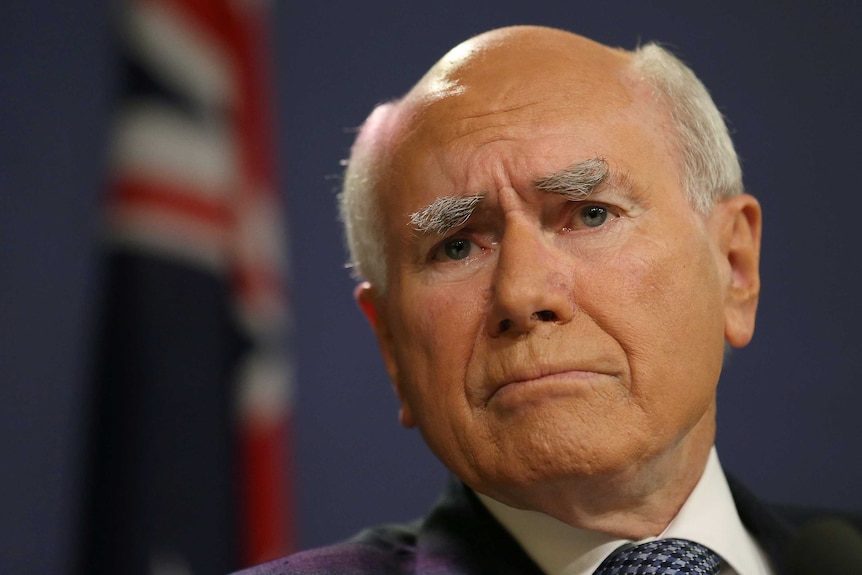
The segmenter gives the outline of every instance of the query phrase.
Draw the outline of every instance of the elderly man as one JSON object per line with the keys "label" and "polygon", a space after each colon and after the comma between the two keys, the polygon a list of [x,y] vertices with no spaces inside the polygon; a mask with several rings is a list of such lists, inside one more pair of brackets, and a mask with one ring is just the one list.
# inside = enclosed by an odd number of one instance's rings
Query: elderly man
{"label": "elderly man", "polygon": [[[378,107],[366,121],[353,148],[341,198],[349,245],[360,284],[354,294],[375,333],[400,402],[401,424],[416,428],[455,477],[446,494],[423,522],[368,530],[351,541],[272,562],[256,573],[463,573],[468,574],[714,573],[748,575],[780,573],[789,531],[766,508],[726,479],[714,450],[716,391],[726,346],[744,347],[752,337],[759,291],[760,206],[743,191],[739,163],[722,119],[704,87],[684,65],[655,44],[627,53],[560,30],[514,26],[479,35],[449,51],[401,100]],[[643,558],[653,562],[643,572],[632,566]]]}

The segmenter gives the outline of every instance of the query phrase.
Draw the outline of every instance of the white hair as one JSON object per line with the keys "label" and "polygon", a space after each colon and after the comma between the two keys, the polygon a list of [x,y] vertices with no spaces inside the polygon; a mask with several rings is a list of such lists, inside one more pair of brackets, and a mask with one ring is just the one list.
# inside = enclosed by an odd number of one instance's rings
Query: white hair
{"label": "white hair", "polygon": [[633,54],[632,69],[652,88],[658,104],[670,115],[671,126],[675,133],[674,143],[681,163],[682,184],[694,209],[701,214],[708,214],[715,203],[743,192],[742,175],[740,164],[725,122],[704,85],[688,67],[668,51],[653,42],[637,49]]}
{"label": "white hair", "polygon": [[347,266],[352,268],[352,275],[357,279],[366,279],[376,286],[378,290],[386,290],[386,237],[384,231],[384,217],[379,205],[380,180],[384,177],[390,147],[380,134],[389,132],[396,120],[397,100],[376,107],[360,129],[346,165],[341,192],[338,196],[340,217],[344,225],[347,245],[350,256]]}
{"label": "white hair", "polygon": [[[631,66],[638,79],[651,87],[657,102],[670,116],[676,148],[681,164],[682,183],[693,209],[702,214],[708,214],[715,203],[743,192],[741,167],[725,122],[705,87],[691,70],[667,50],[656,44],[651,43],[635,49]],[[380,205],[381,180],[385,179],[390,150],[388,137],[397,123],[397,101],[379,105],[364,123],[354,144],[345,171],[342,190],[338,197],[341,218],[345,227],[347,245],[350,255],[348,266],[352,268],[354,277],[368,280],[382,292],[386,286],[386,247],[384,213]]]}

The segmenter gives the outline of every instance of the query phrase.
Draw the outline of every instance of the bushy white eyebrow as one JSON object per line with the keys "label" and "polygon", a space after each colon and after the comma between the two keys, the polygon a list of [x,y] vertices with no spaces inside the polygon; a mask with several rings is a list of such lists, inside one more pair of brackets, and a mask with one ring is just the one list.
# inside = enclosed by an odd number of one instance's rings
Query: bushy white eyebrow
{"label": "bushy white eyebrow", "polygon": [[430,233],[443,234],[463,224],[469,219],[478,203],[483,199],[483,194],[467,196],[448,196],[438,198],[428,206],[410,214],[410,223],[415,230],[421,233]]}
{"label": "bushy white eyebrow", "polygon": [[[560,171],[534,180],[533,184],[538,190],[561,195],[572,202],[586,199],[597,187],[608,180],[610,172],[609,166],[603,158],[598,157],[575,163]],[[466,196],[448,196],[438,198],[428,206],[410,214],[410,225],[419,233],[435,233],[441,235],[465,223],[470,217],[478,204],[485,196],[481,194]]]}
{"label": "bushy white eyebrow", "polygon": [[558,194],[571,201],[578,201],[586,199],[596,188],[608,180],[610,173],[609,166],[604,158],[597,157],[575,163],[562,170],[541,178],[536,179],[533,183],[536,189],[546,192]]}

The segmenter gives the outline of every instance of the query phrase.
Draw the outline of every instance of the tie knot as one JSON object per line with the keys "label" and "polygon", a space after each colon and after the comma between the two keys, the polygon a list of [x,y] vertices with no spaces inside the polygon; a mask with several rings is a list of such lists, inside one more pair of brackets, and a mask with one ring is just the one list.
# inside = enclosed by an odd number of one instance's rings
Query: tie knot
{"label": "tie knot", "polygon": [[675,575],[680,574],[715,575],[719,574],[720,559],[711,549],[694,542],[682,539],[660,539],[638,545],[620,548],[613,553],[599,566],[593,575]]}

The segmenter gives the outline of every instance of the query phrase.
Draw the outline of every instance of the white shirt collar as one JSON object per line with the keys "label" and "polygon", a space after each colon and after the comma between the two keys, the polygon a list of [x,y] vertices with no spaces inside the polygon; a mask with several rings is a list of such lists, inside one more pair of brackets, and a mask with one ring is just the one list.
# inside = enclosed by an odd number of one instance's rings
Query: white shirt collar
{"label": "white shirt collar", "polygon": [[[767,575],[771,573],[766,555],[740,522],[730,490],[718,459],[714,446],[701,478],[677,515],[658,538],[676,537],[697,541],[718,553],[723,558],[722,575]],[[611,535],[575,528],[542,513],[512,508],[478,492],[480,500],[514,537],[547,575],[591,575],[603,560],[618,547],[631,541],[618,539]],[[636,543],[655,539],[650,538]]]}

